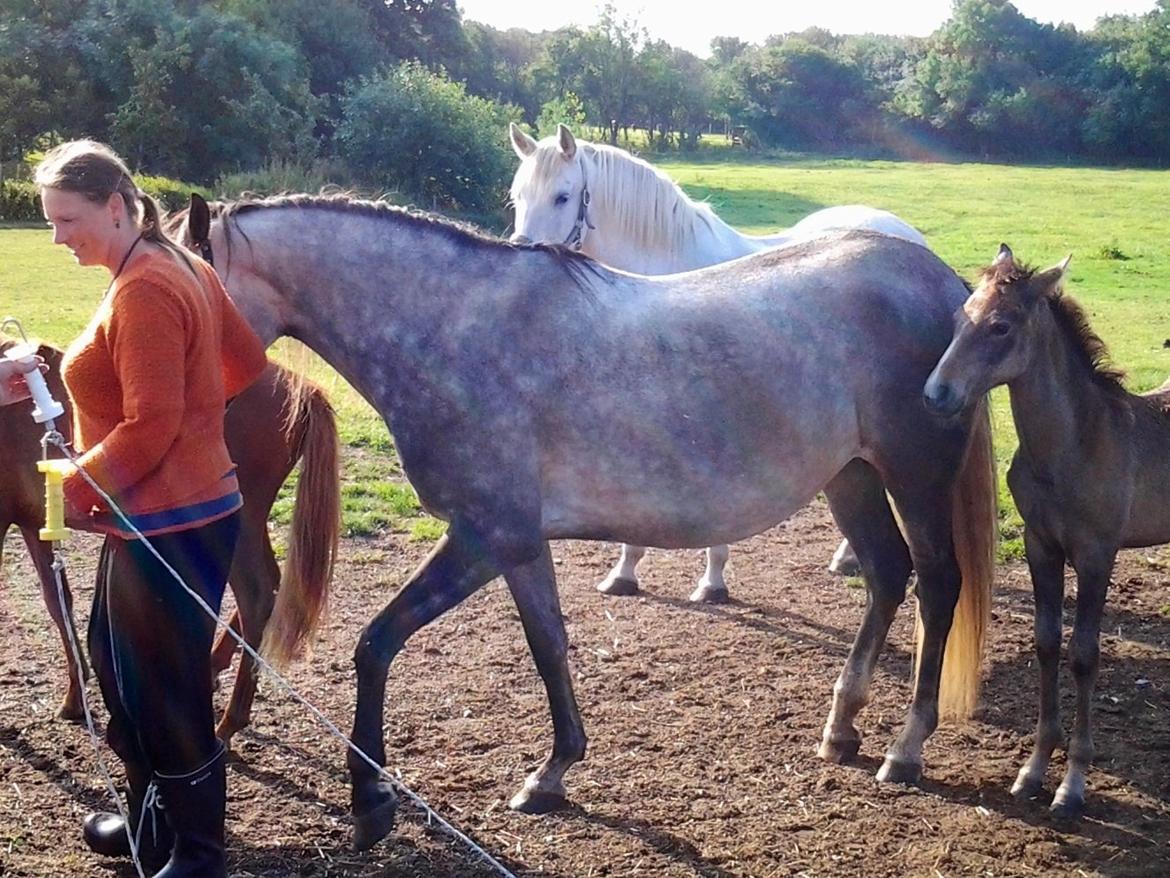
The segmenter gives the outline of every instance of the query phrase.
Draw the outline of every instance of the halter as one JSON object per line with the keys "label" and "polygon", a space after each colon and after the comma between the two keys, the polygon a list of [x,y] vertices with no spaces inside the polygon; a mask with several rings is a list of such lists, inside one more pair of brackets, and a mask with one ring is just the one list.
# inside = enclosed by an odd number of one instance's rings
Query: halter
{"label": "halter", "polygon": [[589,218],[588,211],[591,199],[590,193],[588,188],[584,161],[579,159],[578,163],[582,178],[582,187],[578,213],[574,224],[563,244],[575,251],[580,251],[583,245],[586,228],[591,230],[596,228]]}

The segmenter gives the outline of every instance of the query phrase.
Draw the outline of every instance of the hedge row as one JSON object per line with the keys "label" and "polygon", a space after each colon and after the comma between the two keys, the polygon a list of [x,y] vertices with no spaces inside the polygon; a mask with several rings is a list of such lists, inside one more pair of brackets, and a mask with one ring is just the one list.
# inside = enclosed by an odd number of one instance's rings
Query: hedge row
{"label": "hedge row", "polygon": [[[0,182],[0,222],[37,222],[43,219],[36,185],[30,180],[7,179]],[[206,197],[211,197],[210,190],[164,177],[142,175],[137,178],[138,186],[154,197],[169,211],[179,210],[187,206],[191,191],[197,191]]]}

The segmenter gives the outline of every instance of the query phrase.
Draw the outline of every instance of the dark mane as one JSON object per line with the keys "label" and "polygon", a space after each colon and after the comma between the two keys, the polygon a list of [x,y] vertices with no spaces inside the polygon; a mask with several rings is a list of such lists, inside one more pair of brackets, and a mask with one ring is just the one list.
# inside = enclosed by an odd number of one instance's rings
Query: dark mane
{"label": "dark mane", "polygon": [[236,224],[229,222],[238,216],[270,209],[295,209],[363,215],[437,232],[458,243],[485,248],[543,252],[549,255],[579,284],[588,273],[595,273],[595,263],[587,257],[560,244],[528,243],[514,243],[486,232],[476,226],[417,209],[395,205],[385,201],[363,199],[348,193],[328,194],[290,194],[212,203],[212,217],[225,220],[225,230]]}

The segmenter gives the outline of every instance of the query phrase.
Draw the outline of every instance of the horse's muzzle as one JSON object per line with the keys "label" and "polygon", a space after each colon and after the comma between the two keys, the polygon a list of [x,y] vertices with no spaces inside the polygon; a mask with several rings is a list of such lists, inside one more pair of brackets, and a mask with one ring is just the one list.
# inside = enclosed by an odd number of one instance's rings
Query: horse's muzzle
{"label": "horse's muzzle", "polygon": [[926,384],[923,393],[923,399],[926,409],[937,416],[951,417],[957,414],[962,410],[964,400],[955,390],[952,385],[931,378]]}

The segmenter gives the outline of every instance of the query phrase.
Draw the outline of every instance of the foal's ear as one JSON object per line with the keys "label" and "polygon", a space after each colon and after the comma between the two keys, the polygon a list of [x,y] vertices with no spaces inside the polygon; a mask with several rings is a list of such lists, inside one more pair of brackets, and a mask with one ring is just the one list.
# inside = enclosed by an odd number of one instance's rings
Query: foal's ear
{"label": "foal's ear", "polygon": [[557,135],[559,148],[565,159],[570,160],[574,158],[577,149],[577,145],[574,136],[568,127],[563,124],[558,124]]}
{"label": "foal's ear", "polygon": [[1036,274],[1033,279],[1033,285],[1043,296],[1050,297],[1058,295],[1061,291],[1063,281],[1066,270],[1071,260],[1071,253],[1061,263]]}
{"label": "foal's ear", "polygon": [[1006,268],[1014,266],[1014,257],[1012,251],[1006,243],[1001,243],[996,256],[992,264],[998,268],[1002,266]]}
{"label": "foal's ear", "polygon": [[533,154],[537,149],[537,141],[529,135],[514,122],[509,122],[509,135],[512,146],[518,157],[522,160]]}
{"label": "foal's ear", "polygon": [[210,224],[210,209],[205,199],[197,193],[191,192],[187,221],[188,231],[192,241],[197,242],[205,241],[209,238]]}

